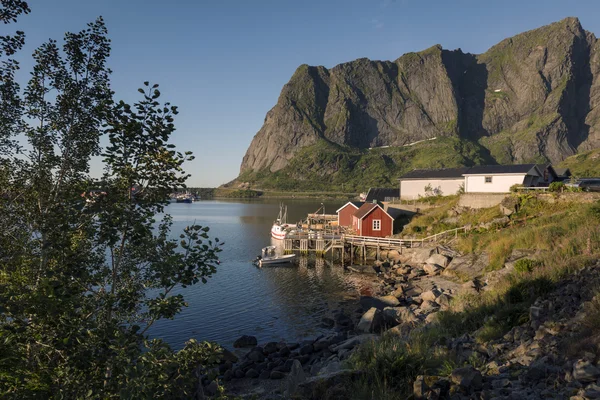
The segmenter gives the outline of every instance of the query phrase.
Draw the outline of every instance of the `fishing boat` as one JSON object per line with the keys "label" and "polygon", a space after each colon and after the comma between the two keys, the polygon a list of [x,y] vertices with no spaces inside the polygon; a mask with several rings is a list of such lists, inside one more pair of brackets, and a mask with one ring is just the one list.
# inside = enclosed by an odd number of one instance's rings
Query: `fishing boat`
{"label": "fishing boat", "polygon": [[255,263],[260,267],[267,265],[279,265],[291,263],[295,259],[296,255],[295,254],[283,255],[276,255],[275,251],[277,246],[267,246],[261,250],[261,255],[256,258]]}
{"label": "fishing boat", "polygon": [[187,194],[183,194],[177,195],[176,199],[176,203],[191,203],[193,202],[193,198],[191,194],[185,193]]}
{"label": "fishing boat", "polygon": [[274,239],[281,240],[285,239],[287,232],[289,228],[295,226],[287,223],[287,207],[280,203],[280,209],[278,217],[274,223],[271,229],[271,235]]}

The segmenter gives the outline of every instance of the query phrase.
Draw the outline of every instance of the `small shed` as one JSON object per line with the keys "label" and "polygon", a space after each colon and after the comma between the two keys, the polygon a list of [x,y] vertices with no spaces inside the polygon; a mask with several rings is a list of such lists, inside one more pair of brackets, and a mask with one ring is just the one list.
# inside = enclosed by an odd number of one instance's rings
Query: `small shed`
{"label": "small shed", "polygon": [[388,202],[396,200],[400,197],[399,189],[383,188],[370,188],[367,194],[365,201],[371,204],[373,201],[384,202]]}
{"label": "small shed", "polygon": [[355,212],[364,204],[364,202],[358,201],[352,201],[347,203],[337,210],[336,213],[338,216],[338,226],[347,227],[352,227],[352,217]]}
{"label": "small shed", "polygon": [[383,237],[387,237],[393,235],[394,223],[394,218],[388,213],[377,203],[365,203],[355,212],[352,218],[352,226],[354,231],[360,236]]}
{"label": "small shed", "polygon": [[570,179],[571,175],[571,171],[567,168],[560,168],[556,167],[554,169],[557,175],[557,180],[562,181],[564,181]]}

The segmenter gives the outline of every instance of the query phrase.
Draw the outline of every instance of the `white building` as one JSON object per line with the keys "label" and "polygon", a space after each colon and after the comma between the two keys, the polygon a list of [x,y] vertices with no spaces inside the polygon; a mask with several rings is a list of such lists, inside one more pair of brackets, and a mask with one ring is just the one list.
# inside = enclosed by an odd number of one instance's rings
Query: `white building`
{"label": "white building", "polygon": [[510,188],[514,185],[521,185],[527,187],[537,186],[542,179],[543,174],[535,164],[523,164],[519,165],[476,166],[469,168],[469,170],[462,175],[465,177],[465,193],[510,193]]}
{"label": "white building", "polygon": [[457,193],[464,184],[465,180],[463,175],[469,168],[463,168],[442,169],[428,170],[414,170],[406,174],[400,178],[400,199],[416,199],[420,197],[425,197],[435,195],[453,195]]}
{"label": "white building", "polygon": [[467,193],[510,193],[510,187],[516,184],[530,187],[542,184],[545,174],[534,164],[524,164],[520,165],[498,165],[426,170],[413,170],[400,178],[400,199],[415,199],[435,195],[453,195],[460,191]]}

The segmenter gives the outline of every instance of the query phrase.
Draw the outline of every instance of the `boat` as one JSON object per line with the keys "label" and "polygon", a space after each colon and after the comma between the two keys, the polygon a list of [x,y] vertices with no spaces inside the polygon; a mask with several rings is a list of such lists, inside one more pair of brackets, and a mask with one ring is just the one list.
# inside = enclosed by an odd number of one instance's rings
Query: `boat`
{"label": "boat", "polygon": [[278,217],[274,223],[271,229],[271,235],[274,239],[281,240],[285,239],[287,232],[287,230],[296,225],[287,224],[287,207],[280,203],[280,209]]}
{"label": "boat", "polygon": [[279,255],[281,256],[275,254],[276,246],[267,246],[261,250],[261,255],[256,258],[255,262],[260,268],[264,265],[279,265],[291,263],[296,257],[296,254],[283,255]]}
{"label": "boat", "polygon": [[180,194],[176,196],[176,203],[192,203],[193,201],[193,196],[190,194],[186,193],[184,194]]}

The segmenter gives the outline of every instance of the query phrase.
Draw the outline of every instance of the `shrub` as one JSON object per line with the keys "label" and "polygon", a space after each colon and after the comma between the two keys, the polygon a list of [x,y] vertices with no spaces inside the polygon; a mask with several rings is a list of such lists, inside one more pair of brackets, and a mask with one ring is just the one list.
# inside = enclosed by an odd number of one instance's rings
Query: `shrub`
{"label": "shrub", "polygon": [[515,184],[510,187],[510,191],[514,193],[518,192],[522,187],[523,189],[523,185],[519,184]]}
{"label": "shrub", "polygon": [[559,182],[558,181],[550,183],[549,187],[549,191],[554,192],[563,192],[565,188],[565,184],[563,182]]}
{"label": "shrub", "polygon": [[531,272],[535,269],[543,265],[544,264],[540,261],[527,258],[524,258],[517,260],[515,264],[515,271],[520,273]]}

